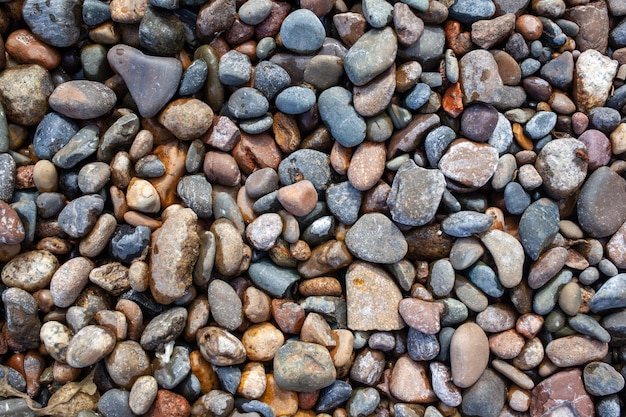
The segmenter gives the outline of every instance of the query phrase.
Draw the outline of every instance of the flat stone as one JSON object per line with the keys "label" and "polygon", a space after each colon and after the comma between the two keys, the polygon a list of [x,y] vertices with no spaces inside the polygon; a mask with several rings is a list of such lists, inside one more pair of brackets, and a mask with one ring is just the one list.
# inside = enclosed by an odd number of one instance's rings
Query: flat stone
{"label": "flat stone", "polygon": [[539,417],[543,416],[547,413],[552,413],[555,415],[594,415],[594,402],[585,390],[582,379],[582,373],[580,369],[572,369],[559,372],[547,378],[537,385],[532,391],[530,410],[530,417]]}
{"label": "flat stone", "polygon": [[[347,247],[356,257],[369,262],[390,264],[401,260],[406,254],[408,247],[403,235],[397,227],[393,224],[389,218],[379,213],[366,213],[352,226],[346,235],[345,240]],[[379,242],[385,242],[382,246]]]}
{"label": "flat stone", "polygon": [[307,9],[299,9],[289,14],[282,24],[280,30],[280,34],[284,47],[293,52],[304,54],[313,53],[321,47],[324,41],[325,33],[324,27],[318,17],[311,11]]}
{"label": "flat stone", "polygon": [[146,350],[163,351],[166,344],[176,339],[182,332],[186,323],[188,315],[187,310],[181,307],[175,307],[169,309],[153,318],[146,326],[141,334],[140,341],[141,346]]}
{"label": "flat stone", "polygon": [[624,387],[624,378],[615,368],[608,364],[603,362],[591,362],[585,366],[583,373],[583,377],[585,388],[589,394],[596,396],[607,396],[621,391]]}
{"label": "flat stone", "polygon": [[583,186],[577,204],[577,213],[581,227],[592,237],[605,237],[615,233],[626,220],[626,211],[618,209],[619,206],[617,202],[626,197],[626,182],[618,175],[607,167],[600,167],[591,174]]}
{"label": "flat stone", "polygon": [[445,177],[462,185],[471,188],[477,188],[481,187],[489,181],[495,172],[497,166],[499,154],[497,149],[488,144],[483,144],[474,142],[464,139],[456,139],[450,146],[447,152],[443,155],[438,164],[439,168]]}
{"label": "flat stone", "polygon": [[362,117],[358,114],[352,105],[352,94],[347,90],[340,86],[335,86],[323,91],[320,95],[318,101],[318,105],[320,116],[325,123],[329,128],[333,137],[342,145],[346,147],[350,147],[358,145],[365,139],[366,131],[366,124]]}
{"label": "flat stone", "polygon": [[576,334],[576,335],[567,336],[554,340],[546,345],[545,350],[547,356],[551,362],[560,367],[568,367],[581,365],[602,359],[608,353],[608,344],[585,336]]}
{"label": "flat stone", "polygon": [[226,282],[215,278],[209,285],[208,290],[208,299],[213,318],[220,326],[232,331],[238,328],[243,323],[243,309],[242,302],[233,288]]}
{"label": "flat stone", "polygon": [[463,23],[472,23],[481,19],[487,19],[494,15],[496,8],[495,4],[490,0],[483,0],[476,2],[465,0],[458,0],[449,8],[449,16],[453,19],[457,20]]}
{"label": "flat stone", "polygon": [[275,380],[280,389],[299,392],[309,392],[324,388],[332,384],[336,377],[336,371],[333,365],[330,355],[325,347],[317,344],[294,341],[286,344],[278,350],[274,358],[273,364]]}
{"label": "flat stone", "polygon": [[56,87],[49,98],[49,105],[55,111],[68,117],[82,120],[96,118],[107,114],[113,107],[117,100],[115,93],[109,88],[103,84],[98,82],[86,80],[76,80],[63,83]]}
{"label": "flat stone", "polygon": [[347,75],[354,85],[360,86],[365,84],[384,71],[391,66],[395,59],[397,51],[397,42],[396,37],[392,29],[388,27],[384,29],[372,29],[359,38],[355,44],[350,48],[344,59],[344,68]]}
{"label": "flat stone", "polygon": [[404,298],[399,304],[399,312],[405,322],[411,327],[425,334],[437,334],[440,330],[440,317],[443,313],[445,309],[444,304],[412,298]]}
{"label": "flat stone", "polygon": [[512,288],[520,283],[523,275],[524,251],[520,242],[508,233],[495,229],[493,229],[481,235],[481,241],[487,248],[493,257],[498,270],[498,278],[501,284],[506,288]]}
{"label": "flat stone", "polygon": [[423,363],[414,361],[406,355],[397,360],[391,374],[389,385],[390,393],[397,399],[402,402],[419,403],[425,403],[433,401],[437,398],[431,386],[427,373],[427,366]]}
{"label": "flat stone", "polygon": [[520,239],[525,251],[533,261],[537,260],[541,254],[545,251],[552,242],[559,230],[559,213],[557,205],[551,199],[543,198],[532,203],[524,212],[520,220],[519,229]]}
{"label": "flat stone", "polygon": [[589,304],[590,309],[595,313],[616,308],[620,308],[626,306],[624,299],[624,294],[626,294],[626,274],[618,274],[608,279],[593,296],[590,301]]}
{"label": "flat stone", "polygon": [[405,325],[398,311],[398,306],[402,298],[400,291],[390,275],[379,267],[360,261],[355,261],[348,269],[346,276],[346,292],[348,328],[354,331],[380,330],[381,331],[402,329]]}
{"label": "flat stone", "polygon": [[490,369],[486,369],[474,385],[463,392],[463,400],[461,406],[461,410],[468,415],[477,415],[487,417],[495,417],[500,415],[500,411],[504,405],[507,392],[504,382],[497,373]]}

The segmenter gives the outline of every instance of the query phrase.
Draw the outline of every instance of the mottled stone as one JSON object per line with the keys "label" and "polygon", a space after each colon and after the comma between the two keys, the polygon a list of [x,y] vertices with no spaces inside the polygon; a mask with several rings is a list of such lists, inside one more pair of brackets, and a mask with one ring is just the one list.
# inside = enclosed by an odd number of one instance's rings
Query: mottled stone
{"label": "mottled stone", "polygon": [[278,350],[274,358],[273,364],[275,381],[281,389],[299,392],[309,392],[324,388],[330,385],[336,379],[336,372],[327,349],[320,345],[303,342],[294,341],[286,344]]}

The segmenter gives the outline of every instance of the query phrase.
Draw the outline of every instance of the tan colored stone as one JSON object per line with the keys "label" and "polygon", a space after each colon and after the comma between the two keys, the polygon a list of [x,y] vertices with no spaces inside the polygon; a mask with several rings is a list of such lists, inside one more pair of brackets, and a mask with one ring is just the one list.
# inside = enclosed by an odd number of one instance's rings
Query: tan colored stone
{"label": "tan colored stone", "polygon": [[482,329],[476,324],[472,322],[467,322],[458,327],[452,337],[450,347],[450,359],[452,378],[455,385],[462,388],[466,388],[474,384],[480,377],[487,366],[489,358],[489,343],[487,337]]}

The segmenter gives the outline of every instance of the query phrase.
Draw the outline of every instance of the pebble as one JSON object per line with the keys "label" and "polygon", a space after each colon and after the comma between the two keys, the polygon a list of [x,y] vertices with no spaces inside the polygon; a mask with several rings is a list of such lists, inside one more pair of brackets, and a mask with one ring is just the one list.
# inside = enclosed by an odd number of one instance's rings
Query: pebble
{"label": "pebble", "polygon": [[463,393],[463,400],[461,406],[462,412],[469,415],[497,416],[504,405],[506,396],[506,387],[500,376],[490,369],[486,369],[477,381]]}
{"label": "pebble", "polygon": [[[395,59],[397,51],[397,39],[391,28],[387,28],[381,29],[373,29],[367,32],[354,43],[349,50],[344,59],[344,69],[347,75],[354,85],[359,86],[363,85],[370,81],[389,67]],[[377,59],[371,59],[375,55]]]}
{"label": "pebble", "polygon": [[66,354],[66,360],[68,364],[74,368],[84,368],[93,365],[111,353],[115,346],[115,336],[112,331],[105,327],[89,325],[84,327],[75,334],[70,341],[67,347]]}
{"label": "pebble", "polygon": [[0,230],[0,244],[5,245],[13,245],[21,243],[25,238],[25,231],[24,226],[15,209],[4,201],[0,200],[0,220],[3,226]]}
{"label": "pebble", "polygon": [[583,373],[583,377],[585,388],[589,394],[596,396],[607,396],[618,392],[622,390],[624,386],[624,377],[610,365],[603,362],[591,362],[585,366]]}
{"label": "pebble", "polygon": [[459,211],[448,216],[442,223],[442,229],[447,235],[458,237],[467,237],[485,232],[490,228],[493,223],[493,218],[487,214],[470,211]]}
{"label": "pebble", "polygon": [[559,367],[565,367],[576,366],[599,360],[605,356],[608,350],[608,344],[580,335],[571,335],[556,339],[546,345],[545,352],[550,361]]}
{"label": "pebble", "polygon": [[[347,247],[356,257],[369,262],[391,264],[399,261],[404,257],[408,249],[406,241],[395,225],[384,215],[377,213],[369,213],[360,217],[346,235],[345,240]],[[377,242],[386,242],[382,246]],[[372,231],[375,231],[376,235],[372,235]]]}
{"label": "pebble", "polygon": [[310,88],[295,86],[287,87],[276,96],[275,101],[276,107],[282,112],[286,114],[301,114],[310,110],[315,104],[316,100],[315,93]]}
{"label": "pebble", "polygon": [[587,163],[585,159],[578,156],[582,153],[583,157],[586,153],[586,148],[583,143],[575,139],[569,138],[548,142],[538,155],[535,164],[538,173],[541,175],[546,192],[553,198],[560,199],[567,197],[576,191],[582,184],[586,176],[587,170]]}
{"label": "pebble", "polygon": [[458,183],[462,186],[472,188],[477,188],[481,187],[489,181],[495,172],[498,161],[498,150],[490,145],[473,142],[465,139],[456,139],[450,146],[447,151],[440,160],[438,165],[444,176],[450,180]]}
{"label": "pebble", "polygon": [[129,390],[139,378],[146,376],[151,372],[150,365],[150,359],[139,343],[131,340],[118,342],[114,348],[105,360],[106,370],[113,381],[121,387]]}
{"label": "pebble", "polygon": [[293,52],[303,54],[309,54],[314,52],[322,46],[325,36],[325,30],[320,20],[314,13],[307,9],[299,9],[289,14],[282,23],[280,30],[280,35],[285,48]]}
{"label": "pebble", "polygon": [[475,384],[486,369],[489,357],[489,347],[488,340],[484,332],[477,324],[469,322],[461,325],[456,330],[453,335],[450,346],[451,373],[454,384],[461,388],[466,388]]}
{"label": "pebble", "polygon": [[603,106],[607,99],[612,80],[616,73],[617,69],[617,62],[609,59],[593,48],[582,52],[577,60],[575,68],[576,75],[574,80],[575,86],[575,93],[573,97],[579,111],[586,112],[597,106]]}
{"label": "pebble", "polygon": [[79,23],[73,9],[80,5],[72,1],[64,1],[56,3],[50,3],[40,2],[36,0],[30,0],[23,5],[22,16],[34,34],[47,43],[57,47],[68,47],[74,44],[78,40],[80,33]]}
{"label": "pebble", "polygon": [[149,375],[140,376],[133,384],[129,394],[129,400],[128,398],[129,407],[133,413],[140,415],[147,412],[157,396],[158,388],[157,382],[155,378]]}
{"label": "pebble", "polygon": [[342,145],[346,147],[350,147],[358,145],[365,139],[366,131],[366,124],[362,117],[358,114],[352,105],[352,93],[340,86],[335,86],[323,91],[318,98],[318,106],[321,119],[329,128],[333,137]]}
{"label": "pebble", "polygon": [[312,343],[293,341],[282,346],[277,352],[274,358],[273,364],[274,370],[274,377],[279,387],[284,390],[289,390],[298,392],[316,390],[324,388],[328,386],[335,380],[336,372],[329,354],[327,350],[322,346]]}
{"label": "pebble", "polygon": [[65,116],[70,118],[83,120],[96,118],[104,115],[108,113],[116,103],[117,98],[112,90],[103,84],[94,81],[84,80],[77,80],[63,83],[56,87],[49,98],[50,107],[55,111]]}
{"label": "pebble", "polygon": [[234,117],[241,119],[252,119],[263,116],[267,111],[269,107],[269,104],[267,100],[260,91],[255,88],[247,87],[242,87],[234,92],[230,97],[228,101],[228,109]]}
{"label": "pebble", "polygon": [[334,184],[328,187],[326,191],[326,200],[328,209],[339,222],[348,225],[352,225],[358,220],[358,213],[361,206],[362,200],[361,192],[357,189],[349,182],[342,182],[344,183]]}
{"label": "pebble", "polygon": [[[602,167],[595,170],[589,177],[582,188],[580,194],[577,204],[577,212],[580,224],[584,231],[593,237],[605,237],[611,235],[617,231],[626,218],[622,219],[622,215],[619,211],[607,210],[605,208],[614,206],[614,201],[618,201],[626,192],[624,180],[610,169],[606,167]],[[598,210],[602,209],[602,215],[600,216]]]}

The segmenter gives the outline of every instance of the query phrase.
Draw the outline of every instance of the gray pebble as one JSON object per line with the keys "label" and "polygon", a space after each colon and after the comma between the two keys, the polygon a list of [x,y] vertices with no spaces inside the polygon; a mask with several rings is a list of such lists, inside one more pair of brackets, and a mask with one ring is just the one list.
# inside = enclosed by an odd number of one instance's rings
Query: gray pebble
{"label": "gray pebble", "polygon": [[329,210],[337,219],[340,222],[347,225],[352,225],[357,221],[359,212],[361,206],[362,198],[361,192],[355,188],[347,181],[337,184],[333,184],[328,187],[326,191],[326,202]]}
{"label": "gray pebble", "polygon": [[207,218],[211,217],[213,213],[212,190],[211,184],[207,181],[205,176],[200,174],[201,175],[191,175],[183,177],[179,182],[177,186],[177,192],[185,204],[194,211],[199,218]]}
{"label": "gray pebble", "polygon": [[98,403],[98,410],[102,415],[104,417],[134,417],[135,415],[130,408],[128,403],[129,401],[129,392],[125,390],[115,388],[109,390],[102,395]]}
{"label": "gray pebble", "polygon": [[452,265],[448,259],[439,259],[432,264],[430,275],[429,285],[435,297],[439,298],[448,296],[454,287],[455,276],[455,272]]}
{"label": "gray pebble", "polygon": [[240,20],[245,23],[249,25],[256,25],[260,23],[268,17],[270,13],[272,8],[272,4],[271,0],[249,0],[240,6],[238,13]]}
{"label": "gray pebble", "polygon": [[405,107],[410,110],[415,111],[419,109],[428,102],[431,92],[430,85],[423,83],[417,83],[411,90],[407,95],[404,100]]}
{"label": "gray pebble", "polygon": [[454,237],[467,237],[487,231],[493,223],[493,218],[486,214],[473,211],[467,211],[465,210],[450,214],[446,219],[441,222],[442,230],[447,234]]}
{"label": "gray pebble", "polygon": [[262,133],[268,130],[272,127],[273,123],[273,117],[271,113],[267,113],[260,117],[249,119],[243,120],[239,122],[239,127],[242,131],[251,135],[254,135]]}
{"label": "gray pebble", "polygon": [[80,162],[96,152],[98,147],[99,139],[99,129],[94,125],[88,125],[76,132],[64,146],[54,154],[52,160],[55,165],[61,168],[68,169],[72,168]]}
{"label": "gray pebble", "polygon": [[292,114],[294,115],[304,113],[310,110],[315,105],[316,97],[314,92],[309,88],[298,86],[291,86],[293,87],[288,87],[282,91],[276,96],[275,103],[278,110],[286,114]]}
{"label": "gray pebble", "polygon": [[252,72],[252,68],[250,60],[248,56],[235,50],[231,50],[221,56],[219,64],[219,78],[222,84],[229,86],[239,86],[248,82]]}
{"label": "gray pebble", "polygon": [[589,394],[600,397],[617,393],[623,389],[625,384],[624,377],[612,366],[603,362],[591,362],[585,366],[583,373],[583,377],[585,388]]}
{"label": "gray pebble", "polygon": [[278,93],[291,84],[291,78],[287,71],[280,66],[270,61],[262,61],[255,66],[254,73],[254,88],[262,92],[265,97],[269,100],[273,99]]}
{"label": "gray pebble", "polygon": [[501,297],[504,293],[504,289],[498,280],[494,270],[483,262],[478,262],[468,270],[467,274],[470,279],[470,281],[486,294],[492,297],[497,298]]}
{"label": "gray pebble", "polygon": [[358,145],[365,139],[366,131],[366,124],[362,117],[358,114],[352,105],[352,93],[341,86],[335,86],[323,91],[320,95],[318,101],[318,105],[320,117],[329,128],[333,137],[342,145],[346,147],[352,147]]}
{"label": "gray pebble", "polygon": [[408,245],[404,237],[400,231],[389,218],[380,213],[366,213],[360,217],[358,221],[352,226],[346,235],[345,240],[346,245],[350,251],[357,257],[369,262],[389,264],[397,262],[405,256],[408,249]]}
{"label": "gray pebble", "polygon": [[15,176],[17,168],[16,162],[9,153],[0,153],[0,200],[8,203],[12,201],[14,190]]}
{"label": "gray pebble", "polygon": [[301,278],[296,270],[277,266],[267,259],[251,263],[248,272],[252,281],[261,289],[276,297],[283,297],[289,294],[293,285]]}
{"label": "gray pebble", "polygon": [[512,214],[517,215],[521,215],[527,208],[531,202],[531,197],[518,182],[509,182],[504,189],[504,200],[507,211]]}
{"label": "gray pebble", "polygon": [[278,170],[280,180],[283,185],[290,185],[301,179],[309,180],[315,187],[318,192],[326,190],[332,181],[332,173],[329,161],[329,156],[322,152],[311,149],[301,149],[292,153],[281,161]]}
{"label": "gray pebble", "polygon": [[104,200],[98,195],[87,195],[73,200],[61,211],[58,217],[59,227],[71,237],[78,238],[85,236],[91,229],[104,208]]}
{"label": "gray pebble", "polygon": [[208,67],[206,63],[203,59],[195,59],[184,72],[181,81],[178,92],[182,96],[189,96],[198,92],[206,82],[208,71]]}
{"label": "gray pebble", "polygon": [[54,155],[66,145],[78,131],[78,127],[76,123],[54,112],[47,113],[36,128],[33,140],[33,145],[34,151],[38,158],[51,160]]}
{"label": "gray pebble", "polygon": [[556,113],[552,112],[544,111],[540,111],[535,114],[526,124],[524,128],[525,133],[533,140],[537,140],[549,134],[551,130],[555,127],[557,121],[557,117]]}
{"label": "gray pebble", "polygon": [[407,339],[407,350],[411,359],[418,361],[428,361],[434,359],[439,354],[440,348],[439,342],[436,335],[432,334],[426,334],[418,331],[411,327],[409,327]]}
{"label": "gray pebble", "polygon": [[284,47],[293,52],[303,54],[310,54],[322,47],[326,33],[323,24],[315,14],[307,9],[299,9],[290,13],[283,22],[280,29],[280,35]]}

